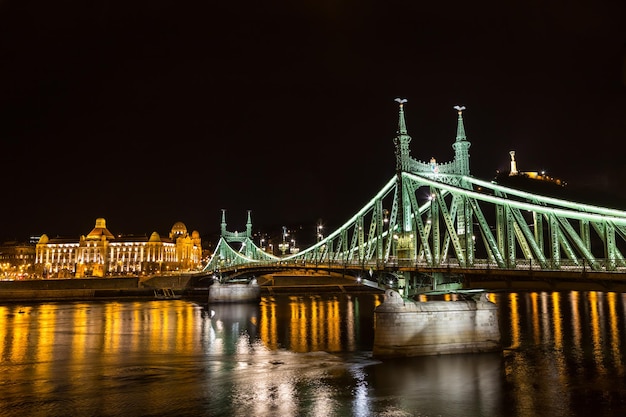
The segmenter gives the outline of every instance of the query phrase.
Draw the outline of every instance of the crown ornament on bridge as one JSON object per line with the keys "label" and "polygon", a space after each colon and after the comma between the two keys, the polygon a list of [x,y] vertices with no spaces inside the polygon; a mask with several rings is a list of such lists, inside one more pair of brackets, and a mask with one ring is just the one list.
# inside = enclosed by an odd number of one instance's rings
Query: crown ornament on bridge
{"label": "crown ornament on bridge", "polygon": [[396,98],[393,100],[399,103],[402,108],[403,104],[407,102],[407,99]]}

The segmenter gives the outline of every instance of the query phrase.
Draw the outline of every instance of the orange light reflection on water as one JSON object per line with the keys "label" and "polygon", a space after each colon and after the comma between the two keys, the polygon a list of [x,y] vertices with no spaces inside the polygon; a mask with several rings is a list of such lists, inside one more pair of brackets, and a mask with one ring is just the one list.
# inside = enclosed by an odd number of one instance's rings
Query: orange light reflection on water
{"label": "orange light reflection on water", "polygon": [[592,331],[593,353],[593,357],[597,368],[601,374],[605,372],[603,361],[602,340],[602,324],[600,319],[601,315],[601,298],[597,292],[593,291],[589,293],[589,311],[590,323]]}
{"label": "orange light reflection on water", "polygon": [[271,299],[267,298],[262,300],[260,307],[260,316],[264,318],[263,320],[258,319],[260,337],[268,348],[275,351],[279,345],[278,340],[276,303]]}
{"label": "orange light reflection on water", "polygon": [[531,310],[528,312],[532,320],[532,334],[534,339],[534,343],[537,344],[541,341],[540,323],[540,317],[537,300],[539,295],[535,292],[530,293],[531,305]]}
{"label": "orange light reflection on water", "polygon": [[581,346],[582,338],[582,333],[581,320],[579,308],[580,300],[580,293],[576,291],[572,291],[570,294],[570,307],[571,317],[572,339],[572,351],[578,360],[581,360],[583,356],[582,345]]}
{"label": "orange light reflection on water", "polygon": [[[552,309],[553,313],[552,320],[554,337],[553,337],[555,346],[558,351],[562,351],[563,347],[562,317],[561,308],[561,296],[559,292],[553,292],[552,295]],[[550,311],[548,307],[546,311]]]}
{"label": "orange light reflection on water", "polygon": [[508,293],[508,300],[510,307],[510,313],[511,321],[510,319],[511,342],[511,348],[514,349],[520,347],[520,318],[518,298],[518,293]]}
{"label": "orange light reflection on water", "polygon": [[[341,339],[339,305],[338,299],[323,299],[319,297],[314,297],[306,302],[300,297],[290,297],[290,314],[288,318],[282,318],[283,320],[288,319],[289,323],[290,337],[290,349],[296,352],[325,351],[335,352],[341,350]],[[266,317],[261,317],[262,322],[270,319]]]}
{"label": "orange light reflection on water", "polygon": [[613,361],[620,374],[624,374],[624,368],[621,356],[621,351],[619,335],[620,335],[619,320],[617,312],[618,300],[618,295],[613,292],[607,294],[607,297],[609,309],[610,344]]}
{"label": "orange light reflection on water", "polygon": [[[541,398],[537,398],[557,411],[570,409],[572,405],[570,396],[564,395],[570,388],[573,378],[588,379],[590,374],[595,376],[597,387],[605,386],[604,375],[624,375],[622,345],[626,306],[626,295],[612,292],[582,292],[575,291],[555,292],[527,292],[498,294],[495,302],[507,302],[509,314],[507,322],[501,323],[510,338],[510,345],[505,348],[505,375],[515,389],[513,393],[520,415],[524,415],[525,410],[536,406],[528,402],[536,398],[535,392],[541,392]],[[553,360],[540,366],[532,359],[536,354],[531,345],[552,352]],[[591,371],[587,358],[591,358],[595,370]],[[529,336],[529,341],[521,338],[525,334]]]}

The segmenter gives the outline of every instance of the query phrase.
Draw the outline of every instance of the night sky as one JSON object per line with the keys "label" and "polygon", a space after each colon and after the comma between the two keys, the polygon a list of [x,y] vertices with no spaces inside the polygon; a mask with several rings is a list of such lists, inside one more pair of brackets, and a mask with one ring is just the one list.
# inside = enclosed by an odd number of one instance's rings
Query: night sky
{"label": "night sky", "polygon": [[209,239],[220,230],[221,209],[227,209],[228,230],[245,230],[247,211],[252,210],[253,229],[279,233],[282,225],[315,224],[319,219],[330,228],[341,224],[358,211],[395,173],[393,138],[397,130],[397,97],[407,98],[405,109],[412,156],[420,160],[451,161],[456,128],[455,104],[468,107],[464,114],[472,175],[490,180],[498,170],[509,170],[509,151],[515,149],[519,171],[545,170],[576,188],[623,194],[626,181],[626,4],[623,0],[482,2],[358,1],[123,1],[81,1],[5,0],[0,2],[0,125],[2,185],[0,240],[25,240],[31,235],[78,237],[91,231],[97,217],[104,217],[113,234],[167,234],[177,220]]}

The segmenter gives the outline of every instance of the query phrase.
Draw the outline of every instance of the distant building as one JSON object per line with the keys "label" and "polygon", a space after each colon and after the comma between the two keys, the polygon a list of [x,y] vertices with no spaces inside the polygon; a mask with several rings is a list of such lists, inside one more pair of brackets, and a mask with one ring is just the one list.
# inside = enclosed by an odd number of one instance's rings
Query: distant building
{"label": "distant building", "polygon": [[115,236],[107,229],[105,218],[98,218],[93,229],[86,235],[81,236],[79,240],[63,238],[51,238],[43,234],[36,245],[34,265],[35,273],[45,278],[62,278],[101,277],[121,275],[144,275],[198,270],[202,268],[202,256],[201,239],[197,230],[189,234],[186,227],[181,221],[174,224],[168,237],[161,237],[156,231],[149,236],[123,235]]}
{"label": "distant building", "polygon": [[0,244],[0,279],[24,279],[29,278],[34,271],[35,251],[35,245],[24,242],[11,241]]}

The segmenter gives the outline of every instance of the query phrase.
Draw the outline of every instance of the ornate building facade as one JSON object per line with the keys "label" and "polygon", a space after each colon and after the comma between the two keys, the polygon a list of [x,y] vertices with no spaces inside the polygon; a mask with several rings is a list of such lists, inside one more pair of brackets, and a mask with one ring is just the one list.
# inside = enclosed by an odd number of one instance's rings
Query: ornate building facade
{"label": "ornate building facade", "polygon": [[156,231],[149,236],[121,235],[116,237],[107,229],[105,218],[97,218],[94,227],[89,234],[81,236],[79,240],[59,238],[50,238],[44,234],[36,245],[35,262],[35,272],[44,278],[63,278],[100,277],[126,275],[143,275],[162,274],[200,270],[202,266],[202,254],[201,239],[198,231],[188,232],[186,226],[181,222],[175,223],[168,237],[161,237]]}
{"label": "ornate building facade", "polygon": [[24,242],[11,241],[0,244],[0,279],[28,279],[34,271],[35,249],[35,245]]}

